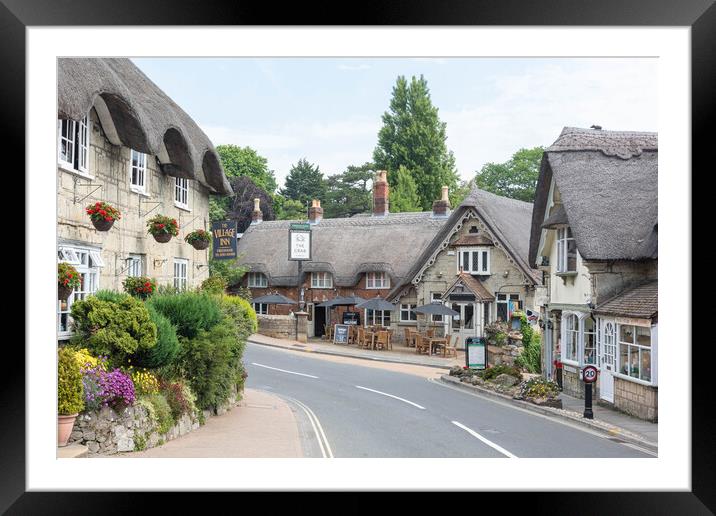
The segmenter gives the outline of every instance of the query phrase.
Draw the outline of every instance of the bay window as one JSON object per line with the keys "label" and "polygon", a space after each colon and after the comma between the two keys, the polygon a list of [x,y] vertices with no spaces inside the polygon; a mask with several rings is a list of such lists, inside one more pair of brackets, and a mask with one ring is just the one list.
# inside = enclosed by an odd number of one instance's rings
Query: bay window
{"label": "bay window", "polygon": [[79,121],[67,120],[58,120],[58,162],[63,168],[81,173],[86,175],[89,174],[89,139],[90,135],[89,126],[89,116],[86,116]]}
{"label": "bay window", "polygon": [[311,275],[311,288],[333,288],[332,275],[328,272],[313,272]]}
{"label": "bay window", "polygon": [[483,247],[469,248],[461,247],[457,253],[458,259],[458,271],[479,275],[490,275],[490,255],[489,248]]}
{"label": "bay window", "polygon": [[81,285],[78,289],[74,290],[67,300],[58,300],[58,307],[57,311],[58,321],[58,339],[63,340],[67,339],[72,335],[71,326],[71,306],[75,301],[83,299],[97,291],[99,287],[100,268],[104,265],[96,260],[100,253],[97,250],[79,247],[69,247],[63,246],[58,249],[58,257],[59,261],[69,263],[76,268],[80,276]]}
{"label": "bay window", "polygon": [[557,260],[556,269],[558,273],[563,273],[576,272],[576,259],[577,255],[576,242],[573,236],[571,228],[567,227],[563,227],[558,229],[557,230]]}
{"label": "bay window", "polygon": [[619,372],[624,375],[639,379],[644,381],[651,382],[652,378],[652,367],[651,330],[647,327],[620,324],[618,333],[619,341]]}
{"label": "bay window", "polygon": [[367,272],[366,275],[366,289],[378,289],[389,288],[389,276],[384,272]]}

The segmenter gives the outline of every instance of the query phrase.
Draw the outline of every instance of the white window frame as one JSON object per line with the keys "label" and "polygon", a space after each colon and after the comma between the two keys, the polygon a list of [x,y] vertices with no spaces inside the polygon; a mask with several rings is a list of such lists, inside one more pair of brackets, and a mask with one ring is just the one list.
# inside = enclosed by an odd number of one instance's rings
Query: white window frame
{"label": "white window frame", "polygon": [[264,303],[252,303],[252,305],[257,315],[268,315],[268,304]]}
{"label": "white window frame", "polygon": [[[457,271],[478,275],[491,275],[491,247],[481,246],[479,247],[458,247],[456,254],[457,256]],[[466,253],[468,258],[466,268],[464,257]]]}
{"label": "white window frame", "polygon": [[[439,302],[442,303],[442,292],[430,292],[430,302],[433,303]],[[443,315],[430,315],[431,322],[436,323],[441,323],[445,322]]]}
{"label": "white window frame", "polygon": [[417,303],[402,303],[400,306],[400,317],[399,319],[401,323],[417,323],[417,313],[414,311],[417,306]]}
{"label": "white window frame", "polygon": [[[565,363],[577,366],[580,364],[580,346],[581,340],[580,336],[583,328],[582,321],[584,315],[576,312],[568,312],[564,311],[561,317],[561,361]],[[569,347],[568,341],[573,337],[575,346],[575,353],[573,357],[567,355],[567,351]],[[576,328],[570,326],[567,321],[576,321]]]}
{"label": "white window frame", "polygon": [[[571,228],[568,226],[564,226],[557,228],[557,254],[556,273],[572,273],[577,272],[577,256],[578,254],[574,237]],[[570,270],[569,265],[570,243],[573,243],[574,263],[574,268]]]}
{"label": "white window frame", "polygon": [[[148,180],[147,173],[147,154],[131,149],[130,148],[129,171],[129,181],[130,189],[138,193],[146,194],[147,190],[147,184]],[[134,174],[136,168],[138,178],[141,178],[141,185],[139,182],[135,183],[134,180]],[[134,165],[135,159],[135,154],[137,157],[137,166]]]}
{"label": "white window frame", "polygon": [[[71,308],[74,301],[82,299],[94,293],[99,289],[100,281],[100,268],[94,265],[89,254],[99,250],[78,246],[63,246],[58,249],[58,257],[61,251],[64,256],[72,255],[76,260],[73,265],[81,276],[82,284],[79,290],[74,290],[67,300],[65,309],[62,308],[63,301],[58,300],[57,309],[57,322],[58,340],[66,340],[70,338],[73,333],[70,329],[72,324],[72,320],[70,316]],[[62,318],[66,316],[65,330],[62,330]],[[71,263],[68,260],[64,263]]]}
{"label": "white window frame", "polygon": [[[617,323],[616,328],[616,368],[615,375],[623,379],[646,385],[656,385],[656,367],[655,367],[657,355],[654,339],[654,327]],[[632,376],[630,371],[626,374],[622,372],[622,366],[621,351],[622,345],[627,345],[627,356],[631,356],[631,348],[637,348],[637,352],[639,367],[639,376]],[[651,376],[649,380],[645,380],[641,378],[641,356],[642,350],[648,350],[650,354]],[[648,329],[650,336],[650,346],[645,346],[636,343],[636,328]],[[623,326],[629,326],[633,328],[634,333],[633,342],[621,341],[621,332]]]}
{"label": "white window frame", "polygon": [[[598,355],[599,348],[598,347],[597,322],[592,320],[590,315],[588,315],[581,319],[580,328],[581,344],[580,348],[581,352],[580,365],[593,365],[598,366],[599,362]],[[588,349],[593,349],[593,360],[587,362],[587,348],[586,344],[588,335],[593,335],[593,346]],[[592,331],[587,331],[586,324],[588,320],[592,322],[593,326]]]}
{"label": "white window frame", "polygon": [[331,272],[311,272],[311,289],[320,289],[333,288],[333,278]]}
{"label": "white window frame", "polygon": [[257,288],[264,288],[268,287],[268,280],[266,275],[262,273],[258,272],[248,272],[248,287]]}
{"label": "white window frame", "polygon": [[[80,174],[80,175],[89,176],[89,162],[90,132],[89,115],[87,115],[79,121],[64,119],[58,120],[58,163],[63,169]],[[67,147],[72,153],[68,161],[62,153],[62,141],[67,142]],[[63,136],[63,126],[67,126],[67,137]]]}
{"label": "white window frame", "polygon": [[175,289],[183,291],[187,289],[188,281],[189,260],[181,258],[174,258],[173,263],[173,284]]}
{"label": "white window frame", "polygon": [[176,206],[189,211],[189,197],[188,178],[175,177],[174,194],[174,201]]}
{"label": "white window frame", "polygon": [[363,326],[366,327],[374,325],[378,325],[387,327],[390,326],[391,318],[390,311],[364,309],[364,322]]}
{"label": "white window frame", "polygon": [[59,262],[67,263],[73,265],[80,265],[81,263],[79,256],[73,248],[65,247],[58,247],[58,258]]}
{"label": "white window frame", "polygon": [[95,267],[99,267],[101,268],[105,266],[105,265],[101,256],[100,252],[95,250],[90,250],[89,255],[90,253],[90,258],[93,266]]}
{"label": "white window frame", "polygon": [[390,280],[389,275],[385,272],[366,272],[366,289],[385,289],[390,287]]}
{"label": "white window frame", "polygon": [[[501,292],[496,294],[495,299],[495,322],[499,314],[499,309],[500,305],[506,305],[505,311],[505,315],[506,319],[502,321],[508,323],[509,323],[508,316],[510,315],[509,304],[510,301],[518,301],[518,309],[522,310],[524,303],[519,293],[513,292]],[[502,295],[506,299],[500,299]],[[514,295],[517,298],[513,298]]]}
{"label": "white window frame", "polygon": [[142,255],[130,254],[126,261],[127,263],[127,277],[140,277],[144,275],[144,256]]}

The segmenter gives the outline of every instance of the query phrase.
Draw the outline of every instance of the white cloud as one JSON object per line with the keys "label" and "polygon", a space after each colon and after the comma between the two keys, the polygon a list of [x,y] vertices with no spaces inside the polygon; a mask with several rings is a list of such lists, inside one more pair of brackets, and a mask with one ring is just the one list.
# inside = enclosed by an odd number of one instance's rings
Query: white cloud
{"label": "white cloud", "polygon": [[604,129],[657,131],[657,69],[655,60],[629,60],[623,59],[586,63],[576,68],[561,64],[551,65],[517,74],[485,78],[489,85],[494,88],[497,96],[457,111],[440,111],[441,119],[447,123],[448,147],[454,152],[458,168],[463,179],[471,179],[475,171],[488,161],[505,162],[518,148],[552,144],[564,126],[588,127],[593,124],[600,124]]}

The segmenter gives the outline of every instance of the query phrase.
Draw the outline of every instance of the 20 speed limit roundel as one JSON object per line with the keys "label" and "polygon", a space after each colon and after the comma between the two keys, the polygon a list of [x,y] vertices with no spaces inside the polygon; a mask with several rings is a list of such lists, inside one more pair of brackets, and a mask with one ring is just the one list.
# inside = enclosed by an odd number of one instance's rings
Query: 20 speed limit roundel
{"label": "20 speed limit roundel", "polygon": [[586,383],[593,383],[597,380],[598,370],[594,365],[589,365],[584,367],[582,371],[583,375],[583,381]]}

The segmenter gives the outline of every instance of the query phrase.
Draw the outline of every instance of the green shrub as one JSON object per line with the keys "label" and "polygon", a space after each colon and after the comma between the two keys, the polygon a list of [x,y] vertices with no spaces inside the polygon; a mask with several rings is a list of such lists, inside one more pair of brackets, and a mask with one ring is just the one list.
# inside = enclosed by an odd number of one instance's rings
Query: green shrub
{"label": "green shrub", "polygon": [[177,335],[191,339],[196,336],[199,331],[208,330],[221,321],[222,315],[219,305],[219,301],[208,293],[187,291],[175,293],[159,292],[150,298],[146,303],[168,318],[176,327]]}
{"label": "green shrub", "polygon": [[176,360],[168,369],[170,375],[187,379],[193,392],[197,399],[196,404],[201,409],[213,408],[228,399],[232,390],[241,380],[240,362],[242,347],[235,324],[229,317],[225,317],[220,323],[208,330],[201,329],[194,338],[180,337],[181,348]]}
{"label": "green shrub", "polygon": [[100,300],[109,302],[118,303],[128,298],[129,296],[128,294],[116,291],[110,290],[97,290],[93,295]]}
{"label": "green shrub", "polygon": [[495,378],[501,374],[507,374],[521,380],[522,374],[519,368],[505,364],[499,364],[492,367],[486,369],[480,372],[479,375],[482,379],[487,380],[491,380]]}
{"label": "green shrub", "polygon": [[58,414],[63,415],[72,415],[81,412],[84,408],[84,395],[81,370],[73,350],[62,347],[58,351]]}
{"label": "green shrub", "polygon": [[161,368],[171,363],[179,352],[180,346],[177,335],[176,328],[167,317],[155,309],[153,305],[146,304],[151,320],[155,325],[157,329],[157,341],[155,346],[146,350],[140,350],[136,357],[136,362],[138,366],[149,368]]}
{"label": "green shrub", "polygon": [[160,393],[155,393],[142,397],[152,405],[158,433],[163,434],[167,433],[175,423],[170,406],[165,397]]}
{"label": "green shrub", "polygon": [[238,330],[239,338],[243,341],[258,330],[258,322],[256,313],[250,302],[241,297],[229,295],[222,295],[221,300],[222,311],[233,320],[236,325]]}
{"label": "green shrub", "polygon": [[559,388],[556,382],[552,381],[540,376],[532,378],[521,385],[520,394],[522,397],[531,398],[554,398],[558,396],[559,392]]}
{"label": "green shrub", "polygon": [[521,316],[521,328],[523,349],[521,355],[515,360],[515,364],[531,373],[541,373],[541,338],[540,334],[535,332],[523,313]]}
{"label": "green shrub", "polygon": [[142,302],[125,294],[114,295],[104,292],[99,296],[90,296],[85,299],[74,302],[71,309],[75,333],[71,341],[75,345],[80,345],[89,349],[93,354],[107,356],[111,366],[127,366],[136,352],[143,352],[155,346],[157,339],[157,327],[151,320],[147,309]]}
{"label": "green shrub", "polygon": [[214,275],[204,280],[201,284],[200,289],[203,291],[214,294],[222,294],[226,289],[228,284],[226,278],[222,276]]}
{"label": "green shrub", "polygon": [[174,382],[162,382],[160,388],[162,393],[165,397],[171,409],[173,418],[178,421],[182,415],[187,414],[191,415],[196,414],[197,410],[195,403],[196,399],[188,386],[182,381],[176,381]]}

